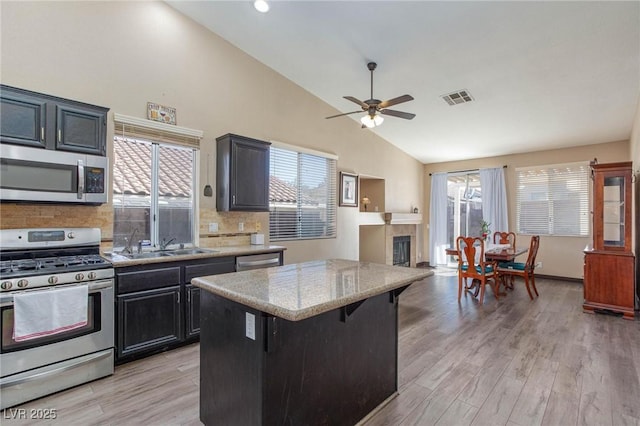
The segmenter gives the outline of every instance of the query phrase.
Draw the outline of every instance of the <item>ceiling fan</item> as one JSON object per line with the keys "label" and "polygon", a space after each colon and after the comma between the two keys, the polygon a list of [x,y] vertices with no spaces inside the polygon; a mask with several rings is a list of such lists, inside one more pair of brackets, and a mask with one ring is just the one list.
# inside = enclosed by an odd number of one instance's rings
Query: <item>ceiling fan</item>
{"label": "ceiling fan", "polygon": [[371,73],[371,95],[370,99],[363,101],[351,96],[344,96],[344,98],[359,105],[361,110],[344,113],[326,117],[328,119],[367,111],[367,115],[361,118],[362,128],[366,127],[371,128],[378,126],[384,121],[380,114],[387,115],[410,120],[414,118],[415,114],[395,110],[387,109],[388,107],[415,99],[407,94],[391,99],[385,101],[381,101],[373,98],[373,72],[378,65],[374,62],[368,62],[367,67]]}

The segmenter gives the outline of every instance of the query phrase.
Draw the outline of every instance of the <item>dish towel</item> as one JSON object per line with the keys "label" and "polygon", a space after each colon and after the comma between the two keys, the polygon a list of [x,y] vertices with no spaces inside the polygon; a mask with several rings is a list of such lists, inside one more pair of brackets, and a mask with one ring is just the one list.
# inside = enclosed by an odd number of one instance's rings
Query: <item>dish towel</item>
{"label": "dish towel", "polygon": [[88,285],[81,285],[49,290],[40,290],[14,294],[14,326],[13,339],[18,342],[53,335],[85,326],[87,322],[88,302]]}

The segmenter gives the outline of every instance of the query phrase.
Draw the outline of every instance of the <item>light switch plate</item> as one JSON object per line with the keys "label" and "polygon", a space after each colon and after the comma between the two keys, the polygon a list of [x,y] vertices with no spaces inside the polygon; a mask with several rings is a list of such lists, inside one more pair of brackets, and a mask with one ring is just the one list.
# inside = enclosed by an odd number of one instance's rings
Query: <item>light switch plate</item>
{"label": "light switch plate", "polygon": [[245,333],[246,337],[251,338],[249,339],[255,340],[255,315],[248,312],[246,312],[246,328]]}
{"label": "light switch plate", "polygon": [[218,232],[218,223],[209,223],[209,232]]}

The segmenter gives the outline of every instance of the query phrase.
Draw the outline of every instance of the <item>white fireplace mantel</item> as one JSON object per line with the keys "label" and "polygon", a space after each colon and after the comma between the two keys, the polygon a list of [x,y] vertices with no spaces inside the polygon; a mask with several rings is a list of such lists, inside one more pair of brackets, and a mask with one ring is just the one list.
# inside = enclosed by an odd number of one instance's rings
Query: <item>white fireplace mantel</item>
{"label": "white fireplace mantel", "polygon": [[388,212],[384,213],[378,212],[360,212],[359,217],[359,225],[398,225],[413,224],[418,225],[422,224],[422,214],[418,213],[400,213]]}
{"label": "white fireplace mantel", "polygon": [[389,212],[384,214],[384,218],[385,224],[395,225],[414,224],[418,225],[422,223],[422,214],[418,213],[399,213]]}

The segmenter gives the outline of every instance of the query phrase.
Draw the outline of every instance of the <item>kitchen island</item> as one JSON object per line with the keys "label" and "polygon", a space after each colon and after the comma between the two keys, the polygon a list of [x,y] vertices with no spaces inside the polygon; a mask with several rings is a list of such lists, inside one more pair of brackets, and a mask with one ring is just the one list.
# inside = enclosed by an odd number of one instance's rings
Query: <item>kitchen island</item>
{"label": "kitchen island", "polygon": [[398,297],[410,284],[434,274],[430,270],[399,267],[363,262],[336,259],[308,262],[258,270],[193,278],[192,283],[205,291],[201,291],[200,402],[200,419],[205,425],[222,424],[229,425],[314,424],[353,425],[397,393]]}

